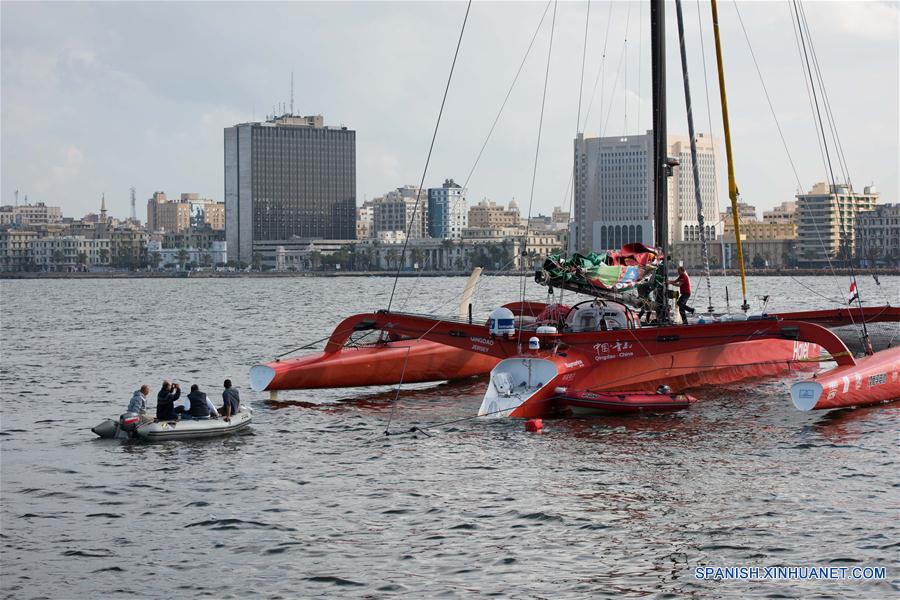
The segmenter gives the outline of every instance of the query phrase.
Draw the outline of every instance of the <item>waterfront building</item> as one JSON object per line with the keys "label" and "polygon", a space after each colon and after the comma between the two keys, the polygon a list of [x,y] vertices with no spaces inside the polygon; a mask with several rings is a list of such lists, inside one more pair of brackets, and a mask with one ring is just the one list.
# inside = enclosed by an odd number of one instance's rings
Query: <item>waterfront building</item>
{"label": "waterfront building", "polygon": [[[747,203],[739,202],[738,205],[738,211],[740,224],[758,221],[756,207]],[[727,203],[725,212],[721,214],[721,219],[726,222],[732,222],[733,227],[733,220],[732,216],[733,212],[730,203]]]}
{"label": "waterfront building", "polygon": [[325,126],[322,115],[300,117],[289,114],[262,122],[245,123],[226,128],[224,132],[225,210],[226,234],[230,259],[248,263],[252,260],[255,244],[297,238],[306,240],[323,239],[352,240],[356,238],[356,160],[355,131],[346,128]]}
{"label": "waterfront building", "polygon": [[451,179],[446,179],[441,188],[428,188],[428,232],[430,237],[438,239],[460,239],[464,228],[468,226],[468,209],[466,199],[466,190]]}
{"label": "waterfront building", "polygon": [[145,251],[151,262],[151,266],[169,269],[175,268],[180,269],[185,267],[189,264],[202,267],[211,267],[223,265],[227,262],[227,245],[224,240],[213,241],[208,248],[165,246],[160,239],[151,239],[146,244]]}
{"label": "waterfront building", "polygon": [[111,260],[110,239],[90,239],[83,236],[62,236],[56,237],[40,238],[29,241],[28,245],[31,261],[37,269],[45,271],[75,271],[97,266],[108,266]]}
{"label": "waterfront building", "polygon": [[28,243],[39,238],[37,231],[27,229],[0,229],[0,271],[13,272],[32,270],[33,265]]}
{"label": "waterfront building", "polygon": [[225,228],[225,207],[224,203],[201,197],[198,193],[182,193],[179,200],[169,200],[164,192],[155,192],[148,202],[147,207],[147,227],[149,231],[184,232],[194,229],[202,229],[207,228],[223,232]]}
{"label": "waterfront building", "polygon": [[[619,137],[589,137],[579,134],[575,140],[575,228],[574,248],[584,251],[617,248],[632,241],[654,246],[653,174],[649,166],[652,154],[653,134],[649,131],[642,135]],[[675,135],[668,137],[669,155],[678,160],[679,165],[674,168],[668,187],[669,241],[699,240],[699,223],[694,190],[689,138]],[[696,136],[702,208],[708,238],[715,238],[718,215],[716,196],[717,183],[715,150],[711,136],[701,133]]]}
{"label": "waterfront building", "polygon": [[405,240],[408,231],[409,240],[428,238],[428,210],[427,192],[418,190],[417,186],[411,186],[407,185],[387,193],[382,197],[373,200],[373,235],[380,238],[385,234],[400,237],[390,232],[398,232],[403,234]]}
{"label": "waterfront building", "polygon": [[763,221],[767,223],[795,223],[796,219],[797,201],[786,201],[769,211],[765,211],[763,214]]}
{"label": "waterfront building", "polygon": [[0,226],[7,226],[11,225],[22,226],[26,226],[43,225],[62,222],[62,212],[60,207],[56,206],[47,206],[44,202],[39,202],[34,204],[27,204],[16,206],[4,206],[0,207]]}
{"label": "waterfront building", "polygon": [[888,265],[895,266],[900,264],[900,203],[890,203],[878,206],[874,210],[858,212],[856,223],[856,238],[855,252],[857,257],[863,265],[871,267],[882,265]]}
{"label": "waterfront building", "polygon": [[562,208],[557,206],[553,210],[551,214],[551,220],[553,225],[553,229],[561,230],[562,229],[568,229],[571,219],[571,213],[568,211],[563,211]]}
{"label": "waterfront building", "polygon": [[147,227],[149,231],[168,231],[177,232],[188,231],[191,226],[190,204],[182,202],[168,200],[165,193],[159,191],[154,193],[148,201],[147,208]]}
{"label": "waterfront building", "polygon": [[164,247],[186,248],[190,247],[202,250],[209,250],[212,246],[213,242],[221,241],[225,241],[225,232],[208,229],[195,230],[180,232],[166,232],[153,234],[152,239],[157,239],[161,241]]}
{"label": "waterfront building", "polygon": [[105,234],[109,242],[110,260],[112,267],[139,268],[146,264],[147,257],[146,248],[150,235],[144,230],[124,227],[118,227],[110,230]]}
{"label": "waterfront building", "polygon": [[521,225],[521,217],[518,205],[515,200],[511,200],[506,208],[501,204],[484,199],[470,208],[468,212],[468,227],[477,228],[518,227]]}
{"label": "waterfront building", "polygon": [[374,204],[370,201],[365,201],[363,205],[357,208],[356,229],[356,239],[360,240],[368,239],[374,236]]}
{"label": "waterfront building", "polygon": [[800,266],[811,268],[827,267],[834,260],[845,260],[852,254],[856,241],[856,220],[859,213],[875,209],[879,195],[874,186],[866,186],[861,194],[856,192],[847,184],[830,185],[821,182],[815,184],[809,192],[797,195],[798,250]]}

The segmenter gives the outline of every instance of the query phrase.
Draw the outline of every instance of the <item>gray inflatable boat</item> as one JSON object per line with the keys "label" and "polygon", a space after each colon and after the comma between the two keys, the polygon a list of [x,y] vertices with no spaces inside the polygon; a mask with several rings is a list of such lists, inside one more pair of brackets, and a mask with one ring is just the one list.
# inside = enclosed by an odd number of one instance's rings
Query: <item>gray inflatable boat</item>
{"label": "gray inflatable boat", "polygon": [[248,429],[252,421],[252,409],[244,404],[238,413],[227,421],[223,418],[189,419],[170,421],[141,422],[141,417],[133,413],[125,413],[117,420],[109,419],[92,428],[92,432],[102,438],[123,439],[132,439],[136,438],[151,441],[160,441],[182,439],[198,439],[228,435]]}

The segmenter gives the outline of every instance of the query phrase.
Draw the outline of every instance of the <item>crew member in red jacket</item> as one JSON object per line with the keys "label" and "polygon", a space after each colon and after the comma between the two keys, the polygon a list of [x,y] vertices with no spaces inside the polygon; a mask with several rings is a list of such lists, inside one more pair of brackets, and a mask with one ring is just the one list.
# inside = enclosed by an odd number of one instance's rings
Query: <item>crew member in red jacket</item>
{"label": "crew member in red jacket", "polygon": [[684,267],[680,265],[677,270],[678,276],[676,279],[668,281],[668,285],[675,285],[679,286],[679,297],[677,304],[682,321],[685,325],[688,322],[686,312],[689,311],[692,315],[696,310],[686,305],[691,295],[691,286],[690,279]]}

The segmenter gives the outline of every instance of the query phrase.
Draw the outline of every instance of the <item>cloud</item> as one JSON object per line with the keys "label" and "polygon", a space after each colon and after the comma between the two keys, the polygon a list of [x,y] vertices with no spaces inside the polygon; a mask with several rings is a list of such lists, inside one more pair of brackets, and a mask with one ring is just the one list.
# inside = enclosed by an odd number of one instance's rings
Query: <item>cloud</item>
{"label": "cloud", "polygon": [[[72,216],[96,209],[96,198],[105,190],[111,212],[128,213],[128,189],[134,184],[141,200],[156,190],[191,191],[222,198],[223,128],[266,115],[276,102],[288,102],[293,69],[297,112],[323,114],[328,124],[343,123],[357,131],[358,201],[420,179],[465,8],[460,2],[228,3],[5,3],[0,4],[0,202],[10,201],[14,188],[31,191],[31,199],[59,204]],[[898,4],[884,2],[810,2],[806,11],[854,180],[876,180],[886,201],[898,198]],[[462,181],[469,172],[545,8],[545,2],[473,3],[426,183],[435,186],[449,176]],[[592,3],[582,113],[586,110],[604,46],[606,59],[587,131],[600,128],[601,100],[610,135],[622,133],[625,73],[627,64],[628,130],[637,134],[650,128],[649,12],[641,3]],[[747,199],[765,208],[790,198],[796,187],[731,2],[720,5],[730,106],[741,189]],[[786,3],[742,3],[738,5],[804,185],[821,177],[822,168]],[[524,206],[529,196],[550,26],[549,13],[470,184],[470,197],[506,201],[515,195]],[[580,81],[585,3],[559,3],[535,194],[535,214],[566,202]],[[685,4],[688,47],[696,127],[722,138],[708,4]],[[674,10],[669,10],[669,129],[673,134],[686,132],[678,53],[674,35]],[[629,8],[628,60],[617,74]],[[705,83],[698,24],[702,22],[706,55]],[[706,115],[707,88],[712,115]]]}

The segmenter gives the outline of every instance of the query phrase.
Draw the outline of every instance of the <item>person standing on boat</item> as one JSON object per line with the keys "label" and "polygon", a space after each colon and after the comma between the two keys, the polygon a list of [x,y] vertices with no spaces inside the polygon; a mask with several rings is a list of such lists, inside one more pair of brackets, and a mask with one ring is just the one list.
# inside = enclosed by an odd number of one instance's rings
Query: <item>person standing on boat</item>
{"label": "person standing on boat", "polygon": [[675,285],[679,286],[679,298],[677,302],[678,309],[683,323],[687,324],[687,312],[694,313],[696,310],[686,305],[691,295],[691,286],[690,279],[684,267],[680,265],[677,270],[678,276],[676,279],[668,281],[668,285]]}
{"label": "person standing on boat", "polygon": [[172,385],[169,381],[165,380],[157,396],[156,420],[174,420],[176,417],[174,404],[180,397],[180,387],[177,383]]}
{"label": "person standing on boat", "polygon": [[207,417],[218,418],[219,414],[217,410],[206,394],[200,391],[198,384],[193,384],[187,397],[190,402],[184,413],[195,419],[209,418]]}
{"label": "person standing on boat", "polygon": [[226,379],[223,384],[225,388],[222,395],[223,399],[223,407],[219,410],[226,420],[229,420],[231,416],[236,415],[240,409],[240,402],[239,393],[237,389],[233,387],[230,379]]}

